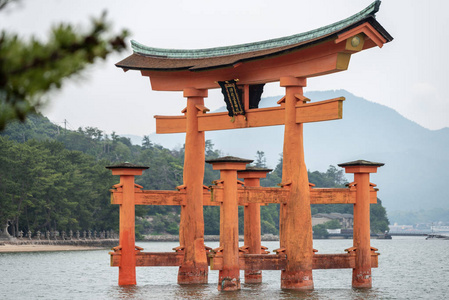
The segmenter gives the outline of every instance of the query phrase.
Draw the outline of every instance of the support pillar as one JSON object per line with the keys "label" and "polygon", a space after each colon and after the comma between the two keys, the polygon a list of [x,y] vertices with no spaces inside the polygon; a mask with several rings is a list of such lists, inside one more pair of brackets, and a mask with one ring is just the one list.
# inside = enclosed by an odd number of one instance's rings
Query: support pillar
{"label": "support pillar", "polygon": [[354,206],[353,245],[355,249],[356,258],[355,267],[353,270],[352,285],[355,288],[372,288],[371,265],[370,227],[370,173],[376,173],[378,167],[385,165],[380,163],[359,160],[338,165],[344,168],[346,173],[354,173],[354,180],[356,188],[356,202]]}
{"label": "support pillar", "polygon": [[281,288],[285,289],[306,290],[314,289],[312,273],[313,243],[309,185],[307,170],[304,157],[303,134],[303,123],[296,123],[296,111],[295,107],[304,104],[300,99],[303,98],[303,88],[306,84],[306,78],[284,77],[280,77],[280,86],[286,87],[285,104],[285,124],[283,154],[283,173],[282,184],[291,191],[288,199],[285,204],[281,204],[280,215],[280,246],[285,249],[288,258],[286,269],[281,272]]}
{"label": "support pillar", "polygon": [[218,290],[223,291],[234,291],[240,289],[240,279],[238,235],[238,201],[237,190],[238,186],[237,179],[237,170],[245,170],[247,164],[253,161],[229,156],[206,161],[212,165],[214,170],[220,170],[220,176],[223,186],[223,201],[221,204],[220,225],[221,223],[220,238],[220,242],[223,249],[223,268],[219,272]]}
{"label": "support pillar", "polygon": [[208,94],[208,90],[200,90],[192,88],[184,89],[184,95],[187,99],[186,118],[186,131],[185,154],[183,180],[186,191],[186,205],[181,206],[180,235],[180,245],[184,247],[184,260],[178,271],[178,284],[190,284],[207,283],[208,279],[208,269],[207,256],[204,243],[203,193],[204,164],[205,158],[205,137],[204,132],[198,131],[198,114],[204,104],[204,99]]}
{"label": "support pillar", "polygon": [[[261,232],[260,209],[260,203],[250,203],[245,205],[244,210],[244,245],[249,247],[247,252],[250,254],[261,254]],[[245,186],[250,187],[260,187],[260,179],[266,177],[268,173],[272,171],[271,169],[254,167],[247,167],[246,169],[237,172],[239,178],[244,179]],[[245,283],[262,283],[262,270],[244,270]]]}
{"label": "support pillar", "polygon": [[121,253],[121,259],[119,269],[119,285],[136,285],[136,279],[135,232],[135,199],[134,201],[135,187],[134,176],[142,175],[143,170],[148,169],[148,167],[135,165],[128,163],[124,163],[118,165],[106,167],[112,171],[112,175],[120,175],[120,184],[117,186],[123,190],[123,201],[119,209],[120,218],[119,231],[119,250]]}

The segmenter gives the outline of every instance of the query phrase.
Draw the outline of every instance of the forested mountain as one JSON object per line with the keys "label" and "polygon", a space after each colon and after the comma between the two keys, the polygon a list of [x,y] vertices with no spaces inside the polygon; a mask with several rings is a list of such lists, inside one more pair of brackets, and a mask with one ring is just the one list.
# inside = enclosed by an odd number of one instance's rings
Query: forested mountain
{"label": "forested mountain", "polygon": [[[76,131],[66,130],[50,122],[43,116],[33,115],[24,123],[10,123],[0,136],[0,225],[3,230],[7,229],[10,234],[16,235],[20,230],[25,232],[29,230],[33,232],[51,230],[65,231],[72,230],[118,230],[118,206],[110,204],[110,187],[119,181],[118,176],[112,176],[105,166],[126,161],[151,167],[140,176],[136,176],[136,182],[146,189],[159,190],[172,190],[183,182],[184,149],[170,150],[152,142],[148,136],[144,137],[141,145],[133,145],[129,139],[113,133],[109,135],[96,128],[89,127],[80,128]],[[136,235],[165,233],[178,234],[180,207],[167,206],[136,206]],[[326,187],[343,186],[346,181],[343,171],[332,166],[325,172],[309,172],[310,181],[318,187]],[[262,232],[277,234],[279,229],[279,205],[272,204],[261,208]],[[204,207],[205,234],[219,234],[219,207]],[[264,186],[275,186],[282,181],[282,160],[279,161],[275,169],[260,183]],[[341,212],[352,213],[352,205],[317,205],[312,208],[312,213],[325,212]],[[375,231],[385,231],[388,224],[382,204],[372,206],[380,209],[381,214],[374,214],[373,227]],[[218,171],[213,171],[210,165],[206,164],[204,184],[209,185],[220,176]],[[211,141],[206,140],[206,159],[216,158],[222,155],[221,151],[215,149]],[[254,164],[258,166],[265,166],[266,159],[263,151],[257,151]],[[239,212],[243,217],[243,208]],[[239,229],[243,230],[243,222]]]}
{"label": "forested mountain", "polygon": [[104,230],[118,227],[118,210],[111,205],[106,205],[109,200],[104,188],[115,183],[113,179],[104,167],[105,161],[97,161],[91,156],[78,151],[67,150],[62,143],[48,140],[42,141],[30,140],[24,143],[18,143],[5,137],[0,137],[0,223],[3,229],[10,224],[9,232],[15,236],[20,230],[25,232],[29,230],[45,232],[47,230],[79,230],[83,229]]}

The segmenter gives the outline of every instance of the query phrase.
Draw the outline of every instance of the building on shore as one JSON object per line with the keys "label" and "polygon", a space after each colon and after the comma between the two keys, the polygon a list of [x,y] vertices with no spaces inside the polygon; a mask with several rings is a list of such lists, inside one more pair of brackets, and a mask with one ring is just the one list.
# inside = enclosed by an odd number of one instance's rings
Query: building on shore
{"label": "building on shore", "polygon": [[312,226],[323,224],[330,221],[335,220],[339,222],[342,229],[348,229],[353,228],[353,222],[354,218],[352,214],[330,213],[319,213],[312,216]]}

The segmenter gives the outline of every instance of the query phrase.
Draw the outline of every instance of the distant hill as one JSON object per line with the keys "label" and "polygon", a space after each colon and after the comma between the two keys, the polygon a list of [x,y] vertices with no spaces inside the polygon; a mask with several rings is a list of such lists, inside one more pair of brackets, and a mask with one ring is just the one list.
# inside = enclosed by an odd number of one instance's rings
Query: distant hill
{"label": "distant hill", "polygon": [[[449,147],[449,128],[438,130],[429,130],[405,118],[392,109],[382,105],[368,101],[343,90],[321,92],[310,92],[305,95],[315,101],[324,100],[342,96],[346,97],[343,107],[343,120],[305,124],[304,129],[304,138],[307,169],[325,171],[328,166],[358,159],[363,159],[386,163],[370,180],[380,188],[378,195],[383,201],[383,205],[390,211],[441,208],[449,209],[449,190],[442,188],[447,184],[449,165],[449,157],[446,152]],[[225,154],[254,159],[258,150],[265,152],[268,166],[275,167],[282,151],[283,139],[283,126],[207,132],[206,139],[211,139],[217,149],[221,149]],[[182,147],[184,140],[184,134],[176,134],[160,135],[152,134],[149,139],[166,147]],[[261,107],[272,106],[282,97],[272,97],[261,100]],[[351,182],[352,176],[348,173],[347,179]]]}

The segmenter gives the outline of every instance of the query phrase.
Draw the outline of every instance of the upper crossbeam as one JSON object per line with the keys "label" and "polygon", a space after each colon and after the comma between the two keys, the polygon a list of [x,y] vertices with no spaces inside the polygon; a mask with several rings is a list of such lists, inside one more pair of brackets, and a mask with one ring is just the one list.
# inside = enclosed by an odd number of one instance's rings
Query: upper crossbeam
{"label": "upper crossbeam", "polygon": [[[281,105],[276,107],[260,108],[247,110],[245,116],[241,115],[236,116],[232,123],[227,112],[211,113],[206,113],[203,111],[198,111],[198,130],[203,131],[224,130],[240,128],[249,128],[269,126],[284,125],[285,108]],[[296,106],[296,123],[306,123],[340,119],[342,119],[342,103],[345,97],[341,97],[333,99],[309,103],[301,103]],[[186,132],[186,116],[155,116],[156,120],[156,134],[171,133],[182,133]]]}

